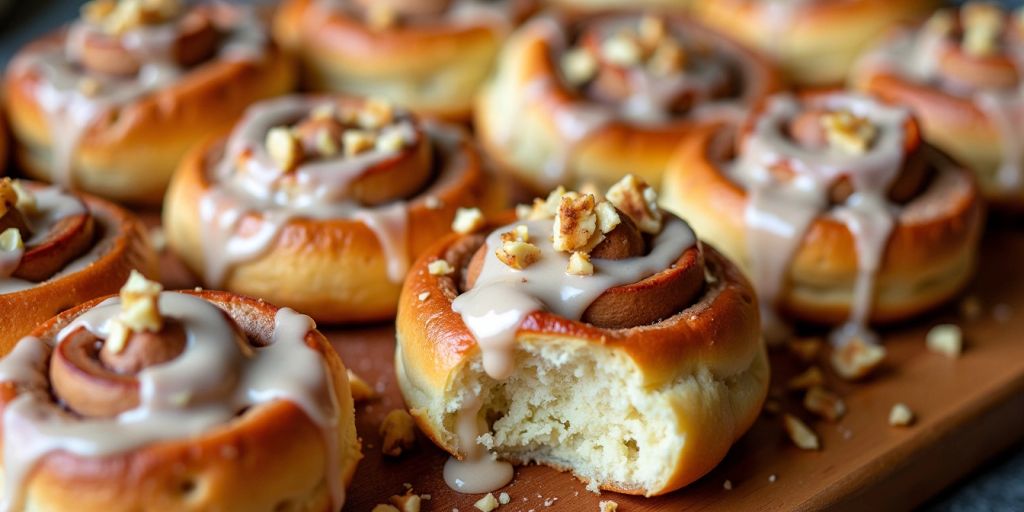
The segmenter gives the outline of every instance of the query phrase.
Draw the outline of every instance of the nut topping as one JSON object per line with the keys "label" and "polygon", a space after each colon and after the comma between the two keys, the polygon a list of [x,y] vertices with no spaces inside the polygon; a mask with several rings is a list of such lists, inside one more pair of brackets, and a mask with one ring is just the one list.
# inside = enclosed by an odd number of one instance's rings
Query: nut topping
{"label": "nut topping", "polygon": [[993,55],[998,49],[998,40],[1003,30],[1004,20],[1002,10],[996,5],[980,2],[970,2],[963,6],[961,12],[961,19],[964,30],[962,44],[963,49],[969,56],[982,57]]}
{"label": "nut topping", "polygon": [[590,80],[596,75],[598,68],[598,63],[594,56],[585,48],[574,48],[566,53],[562,58],[561,63],[561,69],[567,80],[573,85],[580,85]]}
{"label": "nut topping", "polygon": [[885,348],[879,345],[865,342],[856,338],[834,350],[832,354],[832,364],[833,368],[839,376],[847,380],[856,380],[867,376],[879,366],[885,358],[886,352]]}
{"label": "nut topping", "polygon": [[594,275],[594,267],[590,260],[590,256],[583,252],[573,252],[570,257],[566,273],[571,275],[584,276]]}
{"label": "nut topping", "polygon": [[382,437],[382,452],[387,456],[397,457],[414,446],[415,442],[415,426],[412,417],[403,409],[394,409],[388,413],[381,424],[379,432]]}
{"label": "nut topping", "polygon": [[[554,224],[553,246],[555,250],[566,252],[574,251],[595,245],[603,238],[598,230],[595,198],[591,195],[577,196],[566,194],[561,199],[558,211]],[[596,234],[599,238],[596,242],[592,242]]]}
{"label": "nut topping", "polygon": [[454,268],[450,265],[448,261],[443,259],[439,259],[428,263],[428,272],[432,275],[439,276],[448,275],[454,272]]}
{"label": "nut topping", "polygon": [[281,168],[283,172],[291,172],[301,163],[302,157],[302,148],[299,140],[289,128],[282,126],[272,128],[267,132],[265,144],[268,154],[275,164]]}
{"label": "nut topping", "polygon": [[452,224],[452,228],[456,233],[467,234],[475,232],[482,228],[485,224],[485,219],[482,211],[478,208],[463,208],[459,207],[456,211],[455,217]]}
{"label": "nut topping", "polygon": [[342,135],[342,143],[345,155],[351,157],[359,154],[374,148],[376,143],[376,136],[373,132],[366,130],[351,129],[345,131]]}
{"label": "nut topping", "polygon": [[81,10],[82,18],[88,22],[98,26],[106,33],[112,35],[121,35],[131,30],[147,25],[152,25],[165,22],[177,16],[182,10],[182,3],[178,0],[95,0],[84,5]]}
{"label": "nut topping", "polygon": [[392,123],[395,115],[394,108],[391,103],[386,100],[380,99],[371,99],[366,101],[362,108],[357,115],[357,120],[359,125],[364,128],[371,129],[376,129]]}
{"label": "nut topping", "polygon": [[798,447],[805,450],[820,450],[820,444],[817,435],[800,419],[790,414],[784,414],[783,419],[784,427],[792,442]]}
{"label": "nut topping", "polygon": [[24,246],[20,231],[17,229],[12,227],[5,230],[0,234],[0,252],[11,252],[22,249]]}
{"label": "nut topping", "polygon": [[846,110],[824,113],[820,119],[830,146],[851,154],[864,154],[870,146],[876,135],[878,129],[868,119],[857,116]]}
{"label": "nut topping", "polygon": [[495,253],[497,258],[503,263],[512,268],[519,270],[524,269],[539,259],[541,255],[540,249],[536,246],[530,243],[516,240],[503,241],[502,245]]}
{"label": "nut topping", "polygon": [[122,310],[118,318],[126,327],[133,331],[144,331],[159,332],[163,326],[163,319],[158,308],[158,298],[163,289],[161,284],[147,279],[137,271],[133,270],[127,282],[120,290],[121,304]]}
{"label": "nut topping", "polygon": [[603,58],[608,62],[614,65],[625,67],[629,67],[639,63],[643,55],[641,46],[637,40],[628,34],[624,33],[620,33],[608,38],[601,43],[601,53]]}
{"label": "nut topping", "polygon": [[609,189],[606,198],[616,207],[631,218],[642,232],[650,234],[657,234],[661,229],[663,215],[657,204],[657,195],[653,188],[633,175],[627,175]]}
{"label": "nut topping", "polygon": [[835,421],[842,417],[846,411],[846,407],[844,402],[840,397],[820,386],[816,386],[809,389],[804,397],[803,405],[809,411],[816,414],[821,417],[830,421]]}
{"label": "nut topping", "polygon": [[962,352],[963,344],[963,337],[961,329],[957,325],[951,324],[941,324],[935,326],[930,329],[926,336],[926,344],[928,349],[933,352],[939,353],[951,358],[958,358]]}

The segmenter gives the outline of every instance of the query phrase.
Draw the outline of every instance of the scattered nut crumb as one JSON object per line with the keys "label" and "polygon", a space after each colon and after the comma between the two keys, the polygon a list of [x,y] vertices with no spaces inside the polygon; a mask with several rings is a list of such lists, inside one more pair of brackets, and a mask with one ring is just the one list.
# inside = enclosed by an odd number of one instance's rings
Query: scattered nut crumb
{"label": "scattered nut crumb", "polygon": [[926,336],[926,345],[929,350],[933,352],[939,353],[951,358],[958,358],[962,352],[963,342],[962,332],[959,326],[952,324],[941,324],[935,326],[930,329]]}
{"label": "scattered nut crumb", "polygon": [[769,483],[773,483],[776,482],[777,478],[777,475],[773,474],[770,474],[768,478]]}
{"label": "scattered nut crumb", "polygon": [[501,492],[498,497],[498,500],[500,504],[504,505],[510,503],[511,499],[508,493],[504,492]]}
{"label": "scattered nut crumb", "polygon": [[806,371],[791,378],[787,383],[787,388],[791,390],[803,390],[822,385],[824,384],[824,375],[818,366],[811,366]]}
{"label": "scattered nut crumb", "polygon": [[387,414],[382,423],[379,430],[382,437],[382,452],[386,455],[396,457],[413,447],[415,442],[415,426],[412,417],[403,409],[394,409]]}
{"label": "scattered nut crumb", "polygon": [[617,512],[618,508],[618,503],[612,500],[603,500],[599,502],[599,512]]}
{"label": "scattered nut crumb", "polygon": [[417,296],[418,300],[422,302],[427,300],[430,296],[430,291],[426,291],[421,293]]}
{"label": "scattered nut crumb", "polygon": [[455,217],[452,226],[453,231],[462,234],[469,234],[477,231],[485,225],[485,219],[482,211],[478,208],[463,208],[459,207],[456,211]]}
{"label": "scattered nut crumb", "polygon": [[840,397],[820,386],[814,386],[809,389],[804,397],[803,404],[806,409],[829,421],[835,421],[842,417],[846,411],[846,407],[844,402]]}
{"label": "scattered nut crumb", "polygon": [[840,377],[849,380],[855,380],[865,377],[880,366],[886,355],[886,349],[880,345],[866,342],[859,339],[853,339],[841,347],[834,349],[832,355],[832,367]]}
{"label": "scattered nut crumb", "polygon": [[812,337],[814,338],[802,338],[790,340],[786,345],[789,352],[802,361],[808,363],[812,362],[816,360],[824,344],[821,338]]}
{"label": "scattered nut crumb", "polygon": [[497,500],[492,493],[489,493],[474,503],[474,507],[483,512],[490,512],[498,508],[499,504]]}
{"label": "scattered nut crumb", "polygon": [[783,414],[784,427],[792,442],[798,447],[805,450],[816,450],[821,449],[817,435],[800,419],[790,414]]}
{"label": "scattered nut crumb", "polygon": [[573,252],[569,259],[569,262],[566,271],[567,274],[581,276],[586,276],[593,275],[594,271],[594,267],[590,260],[589,255],[585,253],[576,251],[578,252]]}
{"label": "scattered nut crumb", "polygon": [[914,420],[914,415],[910,408],[905,403],[897,403],[892,408],[889,415],[889,424],[892,426],[899,426],[903,427],[911,425]]}
{"label": "scattered nut crumb", "polygon": [[448,261],[443,259],[439,259],[433,261],[428,264],[428,271],[431,275],[440,276],[448,275],[454,272],[454,268],[450,265]]}
{"label": "scattered nut crumb", "polygon": [[368,400],[373,398],[377,395],[369,384],[357,374],[350,369],[347,369],[347,374],[350,386],[351,393],[355,402],[359,402]]}
{"label": "scattered nut crumb", "polygon": [[401,512],[420,512],[421,508],[421,496],[408,492],[403,495],[394,495],[390,497],[391,503]]}
{"label": "scattered nut crumb", "polygon": [[732,480],[725,480],[723,484],[723,488],[728,491],[730,491],[733,489],[733,485],[731,481]]}

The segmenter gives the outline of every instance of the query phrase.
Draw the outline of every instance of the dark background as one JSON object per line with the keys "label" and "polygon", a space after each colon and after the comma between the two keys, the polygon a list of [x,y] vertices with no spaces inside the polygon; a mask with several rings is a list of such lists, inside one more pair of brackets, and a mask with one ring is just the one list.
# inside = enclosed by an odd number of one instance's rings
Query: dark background
{"label": "dark background", "polygon": [[[957,512],[976,511],[1024,511],[1024,446],[1019,446],[986,465],[983,469],[936,497],[925,509],[936,512],[953,511]],[[18,48],[32,39],[77,16],[78,8],[85,1],[75,0],[0,0],[0,67],[5,67],[10,57]],[[1004,3],[1010,5],[1021,5],[1020,1]],[[956,460],[948,460],[949,464],[957,464]],[[268,3],[257,0],[252,3]]]}

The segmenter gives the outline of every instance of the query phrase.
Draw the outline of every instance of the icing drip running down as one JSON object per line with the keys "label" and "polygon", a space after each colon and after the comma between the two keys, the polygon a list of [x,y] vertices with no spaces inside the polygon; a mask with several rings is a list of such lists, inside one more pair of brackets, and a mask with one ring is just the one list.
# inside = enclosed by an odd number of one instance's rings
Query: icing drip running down
{"label": "icing drip running down", "polygon": [[[138,99],[173,85],[198,62],[182,63],[176,56],[178,43],[189,44],[180,31],[179,21],[191,13],[182,11],[157,24],[120,27],[116,33],[109,33],[94,20],[81,19],[72,23],[63,37],[42,43],[19,55],[11,64],[15,73],[36,75],[32,93],[45,113],[49,125],[52,148],[49,156],[53,181],[68,188],[73,188],[73,158],[80,141],[91,125],[106,115]],[[218,35],[209,40],[219,45],[212,58],[223,60],[257,60],[262,58],[268,41],[263,25],[253,9],[218,2],[212,5],[196,7],[209,15],[212,28]],[[103,55],[97,63],[88,59],[92,40],[103,38],[97,47],[108,48],[115,44],[125,54],[115,57]],[[126,61],[139,62],[137,69],[130,69],[123,73],[112,73],[105,69],[95,69],[99,61],[116,67]]]}
{"label": "icing drip running down", "polygon": [[[874,281],[894,223],[895,206],[888,199],[889,190],[901,170],[904,160],[905,127],[909,117],[905,110],[883,105],[869,98],[850,94],[832,94],[811,99],[803,106],[794,96],[775,96],[742,142],[741,151],[731,170],[733,178],[747,188],[748,198],[745,214],[747,251],[753,281],[759,295],[766,340],[778,343],[789,333],[775,312],[777,301],[787,283],[788,268],[812,222],[825,213],[846,225],[855,240],[858,269],[848,323],[833,333],[833,341],[841,345],[855,338],[870,342],[876,338],[867,328],[874,296]],[[831,144],[816,148],[803,145],[786,133],[786,125],[812,105],[826,112],[843,112],[869,123],[878,134],[860,140],[865,146],[862,151],[853,151]],[[854,192],[830,210],[831,188],[842,178],[848,178]],[[781,179],[775,170],[781,166],[789,169],[792,175]]]}
{"label": "icing drip running down", "polygon": [[[482,267],[472,287],[454,299],[452,309],[459,314],[479,346],[484,371],[493,379],[506,380],[514,371],[515,334],[522,322],[532,312],[547,311],[571,320],[580,320],[589,306],[609,289],[642,280],[671,267],[685,251],[696,244],[695,234],[685,222],[675,216],[665,216],[665,220],[651,240],[651,248],[646,254],[620,259],[586,259],[580,268],[580,252],[561,252],[554,247],[566,242],[556,229],[558,220],[542,218],[512,224],[492,232],[486,239]],[[487,431],[486,421],[480,416],[482,397],[465,397],[457,415],[455,427],[458,445],[465,460],[448,459],[443,473],[449,486],[460,492],[487,492],[505,485],[512,477],[512,468],[482,448],[476,440]],[[534,250],[521,254],[510,248],[529,240]],[[518,234],[513,242],[509,238],[513,233]]]}
{"label": "icing drip running down", "polygon": [[[546,42],[557,69],[535,77],[520,91],[493,91],[500,97],[520,98],[521,104],[497,126],[495,136],[505,145],[521,131],[521,113],[531,111],[536,104],[552,116],[559,140],[550,149],[551,153],[543,165],[545,185],[553,186],[566,182],[574,149],[589,137],[615,121],[646,127],[661,127],[689,119],[728,115],[747,99],[751,88],[741,82],[757,77],[743,76],[745,57],[731,46],[719,43],[713,36],[697,27],[650,15],[596,17],[578,26],[566,28],[553,17],[540,17],[530,22],[523,30]],[[519,87],[518,82],[497,80],[497,84],[508,83],[508,87]]]}
{"label": "icing drip running down", "polygon": [[[31,206],[19,210],[31,234],[27,239],[23,239],[20,247],[11,247],[12,250],[5,250],[3,237],[0,235],[0,294],[11,293],[34,287],[37,283],[24,279],[13,277],[28,250],[41,244],[53,235],[53,229],[61,221],[69,217],[81,215],[87,213],[87,209],[81,200],[65,192],[59,187],[54,186],[29,188],[19,184],[20,193],[30,195]],[[50,278],[56,278],[78,270],[96,260],[100,243],[96,241],[92,244],[94,249],[74,258]],[[56,247],[58,251],[66,248]]]}
{"label": "icing drip running down", "polygon": [[989,119],[1000,143],[1000,161],[992,181],[999,193],[1024,192],[1024,82],[1019,78],[1024,77],[1024,28],[1020,21],[1021,12],[1011,15],[988,3],[969,3],[956,12],[947,9],[936,12],[926,23],[915,29],[905,29],[895,33],[879,47],[865,56],[858,64],[859,76],[876,72],[897,74],[942,90],[947,94],[969,100],[980,113]]}
{"label": "icing drip running down", "polygon": [[110,417],[85,417],[72,414],[51,397],[47,368],[51,353],[81,327],[102,340],[110,340],[112,321],[122,309],[120,299],[110,299],[79,316],[59,333],[54,342],[32,337],[23,338],[9,355],[0,362],[0,381],[17,383],[22,392],[3,411],[4,500],[0,510],[20,510],[26,486],[37,463],[50,453],[61,451],[84,457],[99,457],[126,452],[152,443],[192,438],[232,421],[245,408],[284,399],[297,405],[321,429],[328,452],[328,477],[334,508],[339,509],[344,501],[344,490],[338,476],[341,453],[338,444],[339,411],[332,383],[320,354],[305,344],[305,335],[316,326],[310,318],[285,308],[276,312],[272,344],[257,348],[239,335],[220,309],[199,297],[166,291],[158,296],[159,310],[184,328],[186,344],[183,352],[174,359],[142,369],[136,376],[139,383],[139,405]]}
{"label": "icing drip running down", "polygon": [[[409,268],[407,198],[419,193],[433,179],[437,180],[464,164],[459,151],[461,136],[456,129],[433,123],[422,123],[384,103],[368,100],[339,100],[293,96],[263,102],[250,108],[227,142],[220,163],[210,172],[211,190],[199,201],[203,233],[206,281],[212,286],[221,286],[234,266],[257,258],[269,251],[283,228],[292,218],[361,220],[376,235],[387,261],[387,276],[394,282],[401,282]],[[255,229],[243,229],[245,218],[260,217]]]}

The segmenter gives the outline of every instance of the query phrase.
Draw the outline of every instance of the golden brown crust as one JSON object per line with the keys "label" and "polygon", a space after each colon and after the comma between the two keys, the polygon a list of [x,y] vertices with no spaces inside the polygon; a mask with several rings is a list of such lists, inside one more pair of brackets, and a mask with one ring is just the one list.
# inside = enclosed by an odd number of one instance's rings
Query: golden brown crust
{"label": "golden brown crust", "polygon": [[[671,402],[679,423],[670,427],[685,433],[687,441],[678,453],[665,455],[676,461],[658,489],[625,488],[609,482],[598,483],[603,489],[633,494],[658,495],[683,487],[709,471],[723,458],[729,447],[755,421],[767,391],[767,363],[761,338],[756,299],[751,287],[738,269],[715,249],[702,243],[700,249],[708,271],[704,291],[686,308],[658,323],[623,329],[606,329],[541,311],[528,314],[515,334],[519,345],[539,339],[548,344],[562,339],[620,355],[638,368],[643,389],[663,389],[704,371],[724,379],[747,379],[744,397],[715,396],[734,405],[727,416],[707,403],[697,404],[681,394]],[[450,255],[450,249],[465,241],[464,235],[452,235],[438,242],[421,256],[407,278],[400,301],[397,329],[396,371],[408,404],[421,430],[437,444],[454,455],[459,452],[446,428],[428,411],[454,397],[457,376],[470,360],[480,355],[476,341],[458,313],[451,309],[457,292],[450,277],[431,275],[427,269],[428,262]],[[559,469],[572,469],[549,461],[545,462]]]}
{"label": "golden brown crust", "polygon": [[[452,24],[441,22],[376,30],[343,12],[327,10],[317,5],[318,0],[287,0],[278,7],[274,22],[274,34],[281,45],[297,55],[302,65],[305,85],[313,90],[342,92],[355,95],[384,97],[423,115],[461,121],[468,120],[476,91],[485,79],[508,28],[496,27],[485,22]],[[532,13],[534,1],[521,1],[523,14]]]}
{"label": "golden brown crust", "polygon": [[[153,443],[125,453],[98,458],[83,457],[62,451],[44,455],[27,483],[28,508],[51,510],[111,511],[122,510],[261,510],[280,505],[281,509],[323,512],[329,510],[329,490],[325,480],[325,449],[322,431],[296,404],[281,400],[252,407],[240,417],[197,438]],[[338,477],[348,486],[361,455],[354,424],[353,406],[344,364],[324,336],[313,329],[306,336],[306,343],[321,353],[328,367],[341,411],[340,442],[344,456]],[[261,300],[220,292],[183,292],[215,303],[232,317],[250,339],[269,344],[277,308]],[[51,338],[74,318],[106,298],[101,298],[81,305],[53,318],[31,333],[44,339]],[[16,388],[9,382],[0,384],[0,413],[18,395]]]}
{"label": "golden brown crust", "polygon": [[[235,265],[224,281],[223,288],[247,295],[263,297],[275,303],[291,307],[325,323],[349,323],[378,321],[393,318],[401,286],[388,278],[386,257],[376,235],[361,221],[349,219],[317,219],[295,218],[285,224],[267,252],[258,258]],[[497,207],[500,191],[488,186],[479,155],[471,148],[468,139],[459,143],[461,169],[435,177],[435,182],[408,201],[408,249],[410,261],[438,238],[450,232],[457,207],[478,205],[487,211]],[[199,200],[211,189],[209,157],[218,143],[211,141],[195,150],[184,160],[169,189],[164,214],[164,225],[169,243],[192,271],[201,277],[204,267],[202,221],[198,209]],[[261,214],[251,213],[245,222],[262,223]]]}
{"label": "golden brown crust", "polygon": [[[116,115],[103,116],[85,131],[72,158],[73,174],[77,188],[106,198],[134,203],[158,204],[177,165],[188,150],[207,137],[228,130],[250,103],[290,91],[294,87],[295,73],[291,59],[275,47],[270,47],[259,61],[227,60],[211,60],[188,71],[174,85],[143,97],[116,109]],[[53,148],[52,135],[46,113],[32,92],[40,76],[29,67],[11,66],[4,77],[3,94],[15,141],[14,156],[28,176],[52,182],[53,172],[50,161]],[[63,34],[56,34],[31,43],[21,54],[41,46],[63,41]]]}
{"label": "golden brown crust", "polygon": [[80,195],[96,221],[98,235],[96,243],[103,245],[102,253],[93,263],[82,269],[63,276],[56,277],[25,290],[0,295],[0,310],[4,311],[5,322],[0,322],[0,354],[8,353],[16,341],[47,319],[71,307],[98,296],[116,292],[129,275],[131,270],[136,269],[149,276],[158,276],[157,256],[150,245],[145,228],[140,221],[123,209],[109,202],[87,195]]}
{"label": "golden brown crust", "polygon": [[[544,23],[537,21],[524,26],[508,40],[497,65],[497,71],[478,97],[474,120],[481,146],[497,166],[537,192],[546,191],[551,185],[546,175],[552,165],[564,167],[569,174],[568,181],[591,182],[600,185],[610,185],[627,173],[631,173],[654,185],[660,184],[662,170],[675,149],[680,138],[702,124],[688,118],[677,119],[663,124],[644,126],[622,120],[613,120],[593,130],[574,145],[560,134],[558,111],[580,100],[562,83],[549,39],[551,31],[565,31],[565,26],[556,22]],[[689,32],[702,35],[740,62],[747,89],[741,101],[750,106],[781,87],[779,76],[767,60],[720,34],[683,18],[671,17],[671,23],[680,24]]]}
{"label": "golden brown crust", "polygon": [[[910,20],[928,13],[939,3],[935,0],[910,0],[898,2],[883,0],[854,0],[839,2],[818,2],[796,3],[790,12],[785,12],[786,6],[749,0],[718,0],[711,2],[696,2],[694,11],[698,18],[752,46],[776,57],[793,85],[810,86],[836,85],[843,81],[858,55],[887,27],[899,21]],[[780,9],[784,11],[772,13],[771,9]],[[773,15],[777,26],[772,29]]]}
{"label": "golden brown crust", "polygon": [[8,165],[8,140],[9,134],[6,125],[6,121],[4,113],[1,109],[0,112],[0,176],[6,175],[6,169]]}
{"label": "golden brown crust", "polygon": [[1002,159],[1000,133],[989,117],[980,109],[973,98],[950,94],[937,87],[909,79],[895,72],[866,66],[859,75],[851,78],[856,88],[878,96],[886,101],[909,106],[920,121],[926,139],[949,154],[975,172],[982,192],[1000,208],[1024,212],[1024,189],[1017,191],[1008,191],[998,183],[997,174]]}
{"label": "golden brown crust", "polygon": [[[872,322],[890,322],[904,319],[931,308],[955,295],[972,275],[983,218],[983,206],[969,171],[954,165],[932,149],[926,148],[931,162],[944,162],[946,169],[923,194],[927,199],[915,199],[903,207],[886,248],[877,278],[877,293],[871,317]],[[720,131],[710,128],[683,143],[668,168],[661,196],[664,205],[675,213],[686,216],[695,229],[741,266],[749,269],[750,258],[746,248],[744,214],[747,197],[745,190],[730,180],[709,153],[710,142]],[[810,322],[836,324],[847,319],[857,267],[857,259],[853,236],[845,225],[833,218],[819,217],[809,227],[789,267],[788,286],[779,298],[780,306],[788,315]]]}

